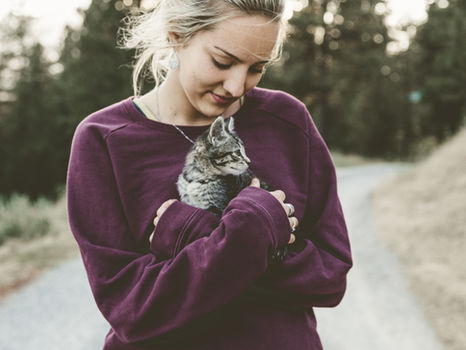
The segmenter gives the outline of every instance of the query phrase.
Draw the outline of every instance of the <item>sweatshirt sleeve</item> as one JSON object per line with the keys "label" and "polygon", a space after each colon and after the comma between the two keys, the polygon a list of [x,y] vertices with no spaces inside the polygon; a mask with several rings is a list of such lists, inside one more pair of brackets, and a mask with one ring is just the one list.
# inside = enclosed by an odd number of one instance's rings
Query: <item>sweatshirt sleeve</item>
{"label": "sweatshirt sleeve", "polygon": [[[154,253],[158,260],[163,260],[175,257],[179,252],[183,248],[187,245],[200,238],[207,237],[219,225],[219,218],[211,212],[190,205],[179,201],[175,201],[169,206],[160,218],[155,230],[153,238],[150,244],[150,250]],[[181,221],[180,218],[186,218]]]}
{"label": "sweatshirt sleeve", "polygon": [[[288,243],[289,238],[288,220],[279,202],[268,192],[259,188],[246,188],[229,204],[218,224],[208,237],[198,239],[182,248],[177,255],[163,261],[158,261],[152,252],[145,253],[138,250],[122,206],[106,142],[106,137],[91,123],[82,122],[76,131],[73,140],[67,178],[67,195],[69,223],[80,250],[92,291],[98,307],[113,329],[118,338],[125,343],[155,343],[165,335],[184,327],[221,308],[247,289],[267,269],[267,251]],[[178,216],[178,220],[185,223],[187,218]]]}
{"label": "sweatshirt sleeve", "polygon": [[[212,213],[206,210],[194,207],[180,201],[174,201],[167,209],[160,218],[156,227],[153,238],[150,244],[150,248],[157,258],[157,260],[163,260],[174,257],[187,245],[198,239],[209,236],[219,223],[219,218]],[[275,249],[270,249],[268,259],[270,265],[280,264],[284,256],[284,248],[288,246],[286,244]],[[185,220],[179,220],[184,216]],[[288,226],[287,230],[290,230]]]}
{"label": "sweatshirt sleeve", "polygon": [[311,307],[315,306],[326,307],[336,306],[341,300],[346,288],[346,275],[352,266],[352,262],[349,239],[342,209],[337,192],[337,182],[335,168],[326,144],[316,128],[306,108],[304,107],[309,127],[309,158],[308,165],[309,183],[308,204],[301,224],[296,233],[296,242],[289,247],[288,253],[282,264],[266,271],[255,284],[250,294],[288,307]]}

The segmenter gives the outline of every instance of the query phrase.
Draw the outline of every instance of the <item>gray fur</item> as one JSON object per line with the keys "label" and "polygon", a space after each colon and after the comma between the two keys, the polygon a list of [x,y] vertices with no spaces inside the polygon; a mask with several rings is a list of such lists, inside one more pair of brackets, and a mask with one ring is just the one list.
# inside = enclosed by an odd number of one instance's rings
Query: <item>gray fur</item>
{"label": "gray fur", "polygon": [[[249,185],[254,175],[247,169],[250,161],[245,152],[244,145],[240,138],[234,133],[234,120],[231,116],[226,124],[222,117],[218,117],[204,133],[199,136],[186,158],[185,166],[177,181],[178,189],[181,201],[196,207],[209,210],[219,216],[232,198],[233,198],[244,188]],[[268,188],[266,184],[261,181],[261,187]]]}

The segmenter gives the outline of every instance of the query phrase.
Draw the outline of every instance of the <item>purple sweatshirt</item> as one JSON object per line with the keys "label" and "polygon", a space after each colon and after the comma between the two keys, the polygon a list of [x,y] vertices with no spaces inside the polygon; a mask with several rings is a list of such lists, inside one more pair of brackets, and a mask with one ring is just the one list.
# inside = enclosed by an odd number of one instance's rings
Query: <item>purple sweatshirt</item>
{"label": "purple sweatshirt", "polygon": [[[164,201],[178,197],[176,182],[192,145],[174,126],[146,119],[129,98],[90,115],[81,122],[74,135],[67,179],[68,212],[70,225],[78,244],[97,306],[111,326],[103,348],[109,350],[172,350],[176,349],[211,350],[314,350],[323,348],[317,333],[313,307],[329,307],[337,305],[343,297],[346,285],[346,275],[352,264],[346,226],[337,193],[335,170],[328,150],[304,104],[284,92],[255,88],[247,94],[245,103],[235,115],[235,131],[244,142],[247,155],[251,159],[250,170],[275,188],[283,190],[287,197],[285,201],[294,204],[299,224],[295,239],[282,263],[272,264],[269,253],[287,244],[290,237],[290,224],[280,202],[265,189],[246,187],[228,205],[220,218],[207,211],[177,201],[160,217],[151,245],[149,240],[157,210]],[[180,126],[193,140],[209,126]]]}

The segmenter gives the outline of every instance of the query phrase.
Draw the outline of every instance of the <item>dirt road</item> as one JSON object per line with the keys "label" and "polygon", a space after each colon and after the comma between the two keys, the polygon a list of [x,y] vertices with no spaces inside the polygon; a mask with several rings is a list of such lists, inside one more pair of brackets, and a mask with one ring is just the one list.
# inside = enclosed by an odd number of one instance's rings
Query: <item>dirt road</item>
{"label": "dirt road", "polygon": [[[416,301],[408,289],[397,260],[377,239],[371,218],[370,192],[381,180],[402,169],[400,165],[386,164],[346,168],[338,171],[340,195],[349,229],[355,264],[349,276],[347,293],[342,303],[335,309],[316,309],[319,331],[326,350],[437,350],[441,348],[430,327],[425,321]],[[81,261],[76,260],[62,264],[19,292],[5,299],[0,306],[0,350],[13,350],[44,349],[51,350],[100,350],[109,326],[99,313],[92,297]]]}
{"label": "dirt road", "polygon": [[316,309],[319,331],[326,350],[435,350],[442,349],[431,328],[426,322],[415,297],[409,290],[400,265],[395,255],[388,251],[378,238],[372,219],[372,207],[370,197],[371,192],[379,183],[397,172],[405,170],[406,166],[394,164],[378,164],[346,168],[338,171],[339,195],[343,206],[351,241],[354,265],[348,277],[347,292],[341,304],[336,309]]}

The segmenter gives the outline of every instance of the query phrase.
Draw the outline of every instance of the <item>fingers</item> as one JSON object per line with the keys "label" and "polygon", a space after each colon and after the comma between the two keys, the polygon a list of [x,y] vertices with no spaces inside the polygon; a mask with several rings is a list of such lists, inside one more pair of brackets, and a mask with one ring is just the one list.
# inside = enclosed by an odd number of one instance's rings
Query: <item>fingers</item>
{"label": "fingers", "polygon": [[[157,211],[156,216],[153,221],[154,226],[157,226],[157,224],[161,216],[173,202],[174,202],[178,199],[170,199],[162,203],[162,204]],[[151,243],[155,232],[155,228],[154,230],[150,236],[149,239],[150,243]]]}
{"label": "fingers", "polygon": [[287,210],[287,214],[290,218],[291,217],[294,215],[295,211],[295,210],[294,206],[290,203],[284,203],[285,207],[286,206]]}
{"label": "fingers", "polygon": [[163,213],[172,203],[176,201],[176,199],[170,199],[162,203],[162,204],[157,211],[157,217],[160,217]]}
{"label": "fingers", "polygon": [[171,199],[169,200],[168,200],[163,203],[162,204],[157,211],[156,216],[153,221],[154,226],[156,226],[158,222],[160,217],[167,209],[172,203],[176,201],[176,199]]}
{"label": "fingers", "polygon": [[284,201],[286,198],[286,197],[285,193],[281,190],[274,190],[276,191],[271,191],[270,193],[281,202],[285,209],[286,210],[285,206],[284,205]]}
{"label": "fingers", "polygon": [[[289,220],[292,233],[293,232],[295,232],[297,227],[299,223],[298,219],[295,217],[290,217]],[[296,238],[295,234],[291,233],[290,235],[290,239],[288,243],[288,244],[292,244],[295,242]]]}
{"label": "fingers", "polygon": [[258,178],[253,178],[251,182],[250,186],[255,187],[260,187],[260,182]]}
{"label": "fingers", "polygon": [[298,219],[295,217],[290,217],[289,219],[291,230],[292,228],[292,232],[295,232],[297,227],[298,227],[299,223]]}
{"label": "fingers", "polygon": [[[285,203],[286,195],[283,190],[277,190],[269,192],[278,200],[279,200],[286,213],[289,218],[290,225],[292,232],[295,232],[298,225],[299,225],[299,221],[296,217],[292,216],[295,212],[295,210],[294,206],[290,203]],[[294,234],[291,234],[290,240],[290,244],[294,242],[296,238]]]}

